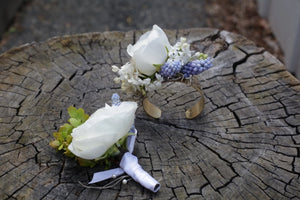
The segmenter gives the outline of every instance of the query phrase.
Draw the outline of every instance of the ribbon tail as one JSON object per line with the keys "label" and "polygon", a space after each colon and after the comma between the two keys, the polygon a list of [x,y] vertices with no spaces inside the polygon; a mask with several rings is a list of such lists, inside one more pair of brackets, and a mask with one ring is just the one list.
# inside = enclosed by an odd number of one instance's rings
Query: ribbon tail
{"label": "ribbon tail", "polygon": [[[93,178],[92,179],[89,183],[89,184],[93,184],[94,183],[103,181],[112,178],[113,176],[117,176],[116,177],[121,175],[124,174],[124,170],[121,168],[117,168],[113,169],[99,172],[93,174]],[[137,133],[137,130],[133,127],[134,135],[131,135],[127,137],[127,148],[130,153],[132,153],[134,148],[135,141]]]}
{"label": "ribbon tail", "polygon": [[142,167],[138,164],[138,160],[137,157],[128,152],[124,154],[120,163],[120,167],[130,176],[137,182],[139,182],[141,185],[150,190],[153,192],[157,192],[160,188],[160,183],[153,178],[152,176],[142,169]]}
{"label": "ribbon tail", "polygon": [[113,177],[113,176],[117,176],[115,177],[122,175],[124,172],[125,171],[121,168],[117,168],[113,169],[99,172],[93,174],[93,178],[92,179],[89,183],[89,184],[93,184],[94,183],[103,181]]}

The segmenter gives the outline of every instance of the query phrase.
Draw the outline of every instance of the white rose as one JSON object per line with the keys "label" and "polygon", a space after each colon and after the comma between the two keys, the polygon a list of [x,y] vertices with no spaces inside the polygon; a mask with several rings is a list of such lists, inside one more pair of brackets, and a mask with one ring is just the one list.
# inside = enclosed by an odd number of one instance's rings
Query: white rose
{"label": "white rose", "polygon": [[137,69],[142,73],[146,75],[150,76],[156,72],[156,68],[152,65],[155,64],[161,64],[165,63],[167,56],[167,52],[166,48],[170,49],[170,45],[167,37],[163,30],[158,26],[154,24],[152,30],[147,32],[142,35],[136,43],[135,45],[128,45],[127,50],[128,54],[132,57],[132,60],[136,66]]}
{"label": "white rose", "polygon": [[68,147],[71,152],[77,156],[84,159],[94,159],[98,158],[104,154],[108,149],[122,137],[127,134],[134,122],[135,114],[137,107],[137,102],[123,102],[118,106],[109,106],[107,105],[103,108],[98,109],[95,113],[91,115],[89,119],[83,124],[73,129],[72,136],[73,137],[72,141]]}

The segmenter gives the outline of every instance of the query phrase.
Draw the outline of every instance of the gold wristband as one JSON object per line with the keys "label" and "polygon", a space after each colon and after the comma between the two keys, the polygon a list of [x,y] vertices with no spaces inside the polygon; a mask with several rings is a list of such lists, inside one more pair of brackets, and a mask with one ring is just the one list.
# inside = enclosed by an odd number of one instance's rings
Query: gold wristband
{"label": "gold wristband", "polygon": [[[176,80],[176,82],[180,82],[185,84],[191,86],[199,92],[201,96],[200,100],[194,105],[190,108],[186,110],[185,115],[187,119],[192,119],[198,116],[202,111],[204,107],[205,102],[204,99],[204,95],[199,82],[195,77],[192,77],[192,79]],[[146,113],[150,116],[154,118],[160,118],[162,112],[159,107],[150,102],[146,95],[143,101],[143,106]]]}

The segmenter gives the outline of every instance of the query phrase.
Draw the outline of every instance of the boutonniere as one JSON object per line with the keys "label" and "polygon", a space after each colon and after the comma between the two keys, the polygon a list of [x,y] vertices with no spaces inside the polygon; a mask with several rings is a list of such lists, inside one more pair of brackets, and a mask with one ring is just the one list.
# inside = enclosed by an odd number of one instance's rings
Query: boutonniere
{"label": "boutonniere", "polygon": [[[132,154],[137,131],[134,127],[135,114],[137,107],[137,102],[120,102],[118,94],[114,94],[112,97],[113,105],[111,106],[106,104],[105,107],[99,109],[90,116],[85,114],[83,109],[77,109],[73,107],[69,107],[68,111],[70,118],[67,123],[60,127],[59,131],[54,134],[55,139],[49,143],[50,145],[59,151],[64,151],[64,155],[74,158],[78,161],[81,166],[87,166],[92,167],[98,164],[103,165],[107,168],[111,167],[112,162],[119,162],[120,168],[112,169],[106,171],[95,173],[93,179],[90,184],[119,176],[125,173],[141,184],[145,187],[155,192],[160,188],[160,184],[146,172],[142,168],[138,163],[137,157]],[[104,186],[99,188],[104,190],[108,186]],[[121,157],[121,160],[115,160]]]}

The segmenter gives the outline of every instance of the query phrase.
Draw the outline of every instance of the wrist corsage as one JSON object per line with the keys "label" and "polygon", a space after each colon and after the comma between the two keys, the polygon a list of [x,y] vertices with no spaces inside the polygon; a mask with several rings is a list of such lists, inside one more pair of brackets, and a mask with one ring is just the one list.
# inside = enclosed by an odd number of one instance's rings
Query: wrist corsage
{"label": "wrist corsage", "polygon": [[131,56],[131,60],[120,68],[116,66],[112,66],[112,70],[120,75],[113,80],[117,83],[121,83],[121,89],[128,93],[137,92],[141,92],[145,98],[143,102],[144,110],[151,116],[158,119],[161,115],[161,112],[159,108],[150,102],[147,98],[147,92],[157,90],[161,87],[163,83],[170,81],[179,81],[190,85],[200,92],[201,98],[199,102],[191,108],[186,111],[186,117],[191,119],[200,114],[204,106],[204,96],[198,81],[192,75],[197,75],[208,69],[212,66],[212,59],[205,54],[198,52],[193,53],[190,49],[190,44],[187,43],[185,38],[181,38],[174,46],[171,46],[166,35],[162,29],[156,25],[154,25],[152,30],[145,33],[138,40],[135,45],[128,45],[127,49],[127,53]]}

